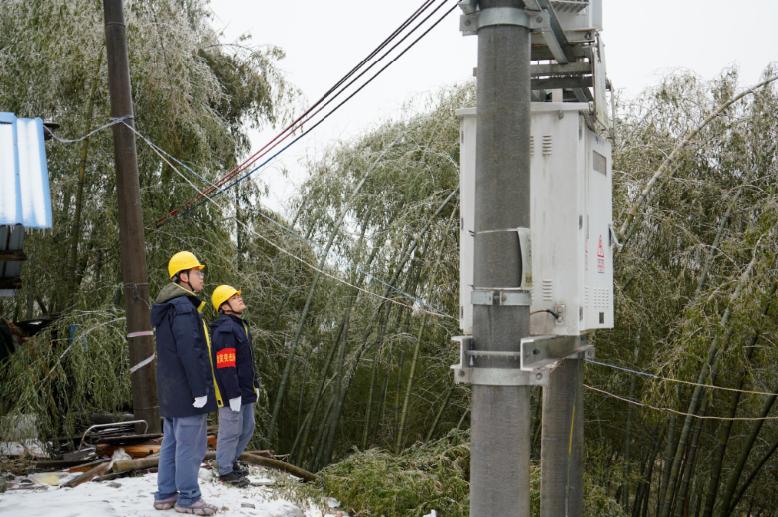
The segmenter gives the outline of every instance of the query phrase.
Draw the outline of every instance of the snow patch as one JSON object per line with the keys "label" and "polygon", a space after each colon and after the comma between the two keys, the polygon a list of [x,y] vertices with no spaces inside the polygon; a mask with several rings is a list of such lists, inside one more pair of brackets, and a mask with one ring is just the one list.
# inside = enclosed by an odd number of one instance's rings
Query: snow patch
{"label": "snow patch", "polygon": [[[88,482],[73,488],[59,488],[46,487],[46,481],[53,482],[61,473],[48,473],[39,480],[35,490],[11,490],[0,494],[0,517],[110,517],[115,516],[160,517],[161,513],[153,508],[153,494],[156,490],[156,474],[122,478],[112,482]],[[238,488],[219,483],[207,469],[200,469],[200,482],[203,498],[220,509],[216,516],[287,517],[322,517],[339,515],[346,516],[345,512],[336,510],[330,503],[324,513],[311,502],[299,505],[281,496],[268,486],[253,486]],[[263,469],[251,468],[252,476],[272,482],[273,474]]]}
{"label": "snow patch", "polygon": [[34,439],[29,439],[21,442],[0,442],[0,456],[7,456],[11,457],[24,456],[29,456],[37,458],[45,458],[49,456],[45,451],[42,443]]}

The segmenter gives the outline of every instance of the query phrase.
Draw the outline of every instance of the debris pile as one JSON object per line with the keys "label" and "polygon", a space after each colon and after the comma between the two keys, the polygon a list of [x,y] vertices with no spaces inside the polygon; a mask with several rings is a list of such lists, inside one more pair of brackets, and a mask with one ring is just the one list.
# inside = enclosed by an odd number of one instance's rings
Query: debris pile
{"label": "debris pile", "polygon": [[[81,495],[94,494],[95,500],[89,503],[110,503],[103,495],[97,496],[99,490],[122,491],[129,487],[142,486],[147,491],[134,504],[131,499],[124,502],[138,505],[137,510],[150,506],[151,494],[156,487],[156,472],[163,435],[144,432],[143,426],[136,430],[134,421],[92,426],[78,439],[71,440],[72,450],[47,457],[42,446],[36,443],[0,443],[0,493],[5,501],[3,508],[11,501],[17,504],[15,516],[30,500],[28,495],[22,497],[21,493],[52,497],[61,492],[52,489],[70,489],[92,482],[96,487],[80,491]],[[307,501],[308,510],[304,512],[271,490],[279,484],[285,485],[287,480],[309,482],[318,479],[315,474],[285,461],[286,457],[274,454],[272,450],[251,450],[242,454],[239,459],[250,467],[249,491],[224,486],[216,480],[215,465],[216,428],[208,428],[208,450],[200,474],[204,492],[216,492],[213,498],[227,500],[233,510],[240,509],[240,515],[321,516],[347,515],[332,504],[326,504],[324,510],[315,509],[315,505]]]}

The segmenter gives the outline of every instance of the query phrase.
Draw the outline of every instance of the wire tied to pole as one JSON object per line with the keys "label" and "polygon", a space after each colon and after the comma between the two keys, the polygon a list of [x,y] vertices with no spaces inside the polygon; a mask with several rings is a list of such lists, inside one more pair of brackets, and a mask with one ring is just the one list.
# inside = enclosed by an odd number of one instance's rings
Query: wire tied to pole
{"label": "wire tied to pole", "polygon": [[133,115],[126,115],[119,117],[110,117],[108,122],[93,129],[82,136],[76,138],[70,139],[60,137],[57,135],[49,128],[44,125],[44,131],[54,140],[63,144],[71,144],[80,142],[103,130],[131,119],[135,119]]}

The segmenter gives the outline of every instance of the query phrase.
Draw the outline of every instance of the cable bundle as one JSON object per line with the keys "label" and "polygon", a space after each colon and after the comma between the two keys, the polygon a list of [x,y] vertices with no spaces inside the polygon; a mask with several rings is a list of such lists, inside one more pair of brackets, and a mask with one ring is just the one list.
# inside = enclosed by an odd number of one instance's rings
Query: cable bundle
{"label": "cable bundle", "polygon": [[[237,185],[265,166],[308,133],[317,127],[415,45],[457,7],[456,3],[423,30],[422,28],[449,0],[442,0],[434,8],[435,0],[426,0],[384,40],[363,59],[329,88],[326,92],[291,123],[253,154],[179,208],[172,210],[157,222],[158,227],[179,214],[189,210]],[[328,106],[335,101],[374,67],[383,61],[409,38],[422,29],[422,32],[372,75],[358,86],[308,128],[276,151],[278,146],[316,117]],[[257,164],[262,158],[266,159]]]}

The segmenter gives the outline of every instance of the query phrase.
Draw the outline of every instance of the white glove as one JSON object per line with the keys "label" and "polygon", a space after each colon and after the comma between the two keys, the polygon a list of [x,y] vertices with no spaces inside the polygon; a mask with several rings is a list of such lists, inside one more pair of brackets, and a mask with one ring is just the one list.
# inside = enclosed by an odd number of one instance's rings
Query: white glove
{"label": "white glove", "polygon": [[193,404],[193,407],[197,408],[201,408],[205,406],[207,401],[207,395],[199,397],[195,397]]}
{"label": "white glove", "polygon": [[231,410],[235,412],[239,412],[241,409],[241,396],[237,397],[229,400],[229,405]]}

